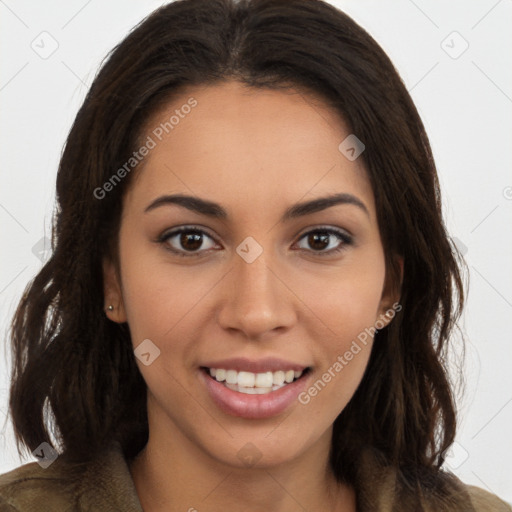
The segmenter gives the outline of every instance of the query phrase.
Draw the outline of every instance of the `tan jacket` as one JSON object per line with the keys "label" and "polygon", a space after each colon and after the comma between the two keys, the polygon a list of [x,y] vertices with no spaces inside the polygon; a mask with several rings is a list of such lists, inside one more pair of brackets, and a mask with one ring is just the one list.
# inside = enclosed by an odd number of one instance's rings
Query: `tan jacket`
{"label": "tan jacket", "polygon": [[[86,512],[103,511],[143,512],[127,464],[118,445],[114,444],[111,449],[90,463],[72,467],[66,463],[59,457],[45,470],[36,462],[27,464],[0,476],[0,512]],[[356,487],[358,512],[419,512],[418,498],[422,504],[424,512],[512,512],[512,508],[494,495],[475,487],[466,486],[455,478],[456,491],[451,491],[450,497],[442,497],[422,490],[420,499],[417,492],[412,493],[401,485],[396,471],[379,465],[370,451],[362,455]]]}

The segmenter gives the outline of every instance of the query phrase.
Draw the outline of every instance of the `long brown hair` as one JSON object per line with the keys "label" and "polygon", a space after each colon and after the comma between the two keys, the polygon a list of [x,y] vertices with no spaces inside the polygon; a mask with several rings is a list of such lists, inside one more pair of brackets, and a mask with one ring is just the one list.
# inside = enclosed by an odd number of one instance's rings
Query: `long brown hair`
{"label": "long brown hair", "polygon": [[404,258],[400,303],[403,309],[388,326],[377,332],[365,376],[351,401],[335,421],[331,455],[332,468],[338,477],[350,480],[357,455],[364,445],[377,449],[388,463],[398,467],[437,471],[455,435],[456,420],[453,396],[445,361],[447,344],[463,306],[464,296],[459,253],[450,240],[442,219],[440,190],[433,157],[421,119],[401,79],[386,54],[370,36],[343,12],[319,0],[179,0],[159,8],[140,23],[109,55],[95,79],[69,133],[58,170],[57,199],[50,259],[26,289],[12,322],[13,371],[10,404],[18,448],[24,445],[30,450],[54,437],[62,454],[76,461],[87,460],[115,439],[120,442],[126,456],[136,455],[147,442],[146,387],[135,362],[128,326],[109,322],[104,312],[102,261],[105,256],[118,263],[117,245],[123,196],[138,169],[129,174],[101,199],[96,192],[124,164],[137,146],[144,125],[156,109],[188,85],[212,85],[231,78],[255,88],[299,87],[324,100],[366,145],[361,157],[372,184],[389,279],[400,288],[397,254]]}

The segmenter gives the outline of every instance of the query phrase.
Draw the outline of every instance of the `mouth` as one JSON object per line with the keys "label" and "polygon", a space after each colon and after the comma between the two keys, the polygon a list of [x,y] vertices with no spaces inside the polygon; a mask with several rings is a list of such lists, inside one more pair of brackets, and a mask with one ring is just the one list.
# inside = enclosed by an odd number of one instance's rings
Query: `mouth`
{"label": "mouth", "polygon": [[233,416],[249,419],[263,419],[273,417],[282,413],[297,402],[298,397],[307,387],[311,379],[312,367],[303,367],[303,369],[286,369],[256,373],[226,368],[218,368],[201,366],[198,370],[198,375],[205,386],[206,391],[213,403],[224,413]]}
{"label": "mouth", "polygon": [[232,369],[201,367],[201,370],[211,379],[223,385],[229,389],[240,393],[258,395],[271,393],[291,384],[304,377],[311,371],[311,367],[307,367],[302,370],[282,370],[257,373],[246,371],[239,371]]}

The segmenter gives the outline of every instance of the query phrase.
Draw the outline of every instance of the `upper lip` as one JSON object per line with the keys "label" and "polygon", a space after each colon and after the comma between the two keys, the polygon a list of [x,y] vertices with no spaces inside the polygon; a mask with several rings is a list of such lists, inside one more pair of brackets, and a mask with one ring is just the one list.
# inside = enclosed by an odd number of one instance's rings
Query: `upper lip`
{"label": "upper lip", "polygon": [[233,358],[206,362],[201,365],[202,367],[241,371],[246,371],[254,373],[262,373],[270,371],[273,372],[281,370],[285,371],[288,370],[301,371],[305,370],[309,366],[277,358],[269,357],[257,360],[252,360],[242,357]]}

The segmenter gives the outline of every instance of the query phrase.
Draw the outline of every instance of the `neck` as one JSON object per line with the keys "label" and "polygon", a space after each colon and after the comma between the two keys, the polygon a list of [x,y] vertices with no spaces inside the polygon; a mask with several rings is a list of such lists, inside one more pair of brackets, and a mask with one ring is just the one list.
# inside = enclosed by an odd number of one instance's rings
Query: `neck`
{"label": "neck", "polygon": [[348,486],[338,483],[328,464],[328,460],[332,430],[327,431],[315,444],[293,459],[279,464],[262,467],[243,467],[228,464],[213,457],[175,427],[169,430],[169,424],[160,430],[156,424],[152,430],[150,422],[150,435],[147,445],[130,465],[130,471],[144,512],[175,511],[199,511],[219,512],[227,510],[239,510],[242,504],[245,509],[257,512],[295,512],[299,510],[323,510],[331,512],[352,512],[356,510],[354,491]]}

